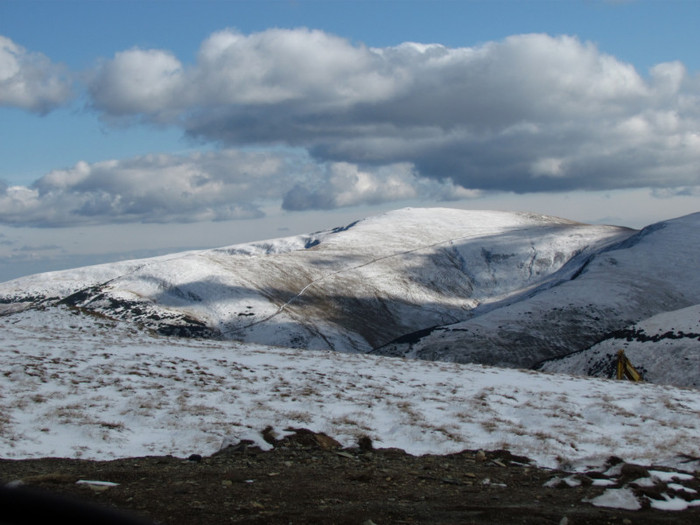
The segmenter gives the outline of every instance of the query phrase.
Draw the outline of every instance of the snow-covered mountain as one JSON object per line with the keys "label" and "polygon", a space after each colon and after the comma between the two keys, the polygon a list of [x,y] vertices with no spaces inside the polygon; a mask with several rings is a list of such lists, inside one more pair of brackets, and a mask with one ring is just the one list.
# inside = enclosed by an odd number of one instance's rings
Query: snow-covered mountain
{"label": "snow-covered mountain", "polygon": [[629,237],[634,232],[617,227],[585,225],[542,215],[439,209],[405,209],[360,221],[345,227],[309,235],[223,248],[32,276],[0,285],[0,301],[14,305],[37,306],[69,305],[120,319],[131,320],[164,334],[203,336],[291,347],[366,352],[414,331],[470,319],[475,308],[492,308],[570,278],[593,253]]}
{"label": "snow-covered mountain", "polygon": [[[565,280],[561,280],[546,288],[541,288],[515,302],[483,311],[476,310],[473,317],[464,321],[403,337],[374,351],[378,354],[464,362],[477,362],[505,366],[534,367],[541,361],[581,351],[608,339],[615,345],[614,338],[633,324],[663,313],[668,315],[658,318],[669,324],[663,332],[688,324],[684,309],[700,304],[700,275],[697,271],[697,263],[700,259],[700,213],[688,216],[652,225],[616,244],[607,246],[594,253]],[[667,353],[662,346],[655,347],[665,356],[648,367],[676,368],[685,366],[688,353],[697,352],[699,346],[693,345],[694,350],[680,353]],[[570,366],[566,371],[585,374],[591,367],[578,360],[579,366]],[[694,379],[685,378],[681,383],[689,386],[700,377],[700,368],[688,369]],[[661,373],[654,372],[649,377],[662,377]],[[699,332],[698,328],[687,328],[688,332]]]}
{"label": "snow-covered mountain", "polygon": [[[322,349],[529,368],[551,359],[582,351],[649,317],[700,304],[700,277],[695,270],[700,253],[698,238],[700,214],[660,223],[638,231],[612,226],[588,225],[536,214],[440,209],[403,209],[323,232],[212,250],[198,251],[31,276],[0,284],[0,314],[62,305],[132,323],[166,335],[193,336],[306,349]],[[570,367],[569,372],[586,373],[579,365]]]}

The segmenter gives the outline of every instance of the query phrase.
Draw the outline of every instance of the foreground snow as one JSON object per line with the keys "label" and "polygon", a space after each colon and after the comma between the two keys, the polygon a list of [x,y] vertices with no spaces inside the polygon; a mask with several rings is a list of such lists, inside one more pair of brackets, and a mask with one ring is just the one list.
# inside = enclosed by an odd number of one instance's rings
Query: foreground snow
{"label": "foreground snow", "polygon": [[126,324],[54,308],[50,311],[28,311],[0,318],[0,458],[22,458],[52,456],[104,459],[129,456],[211,454],[228,442],[246,438],[260,439],[258,432],[269,425],[281,432],[288,427],[306,427],[336,437],[344,446],[354,445],[360,435],[369,435],[378,447],[399,447],[413,454],[456,452],[460,450],[505,448],[535,460],[542,466],[597,464],[611,455],[646,464],[676,464],[680,455],[700,456],[700,390],[582,378],[509,369],[289,349],[215,341],[200,341],[150,336]]}

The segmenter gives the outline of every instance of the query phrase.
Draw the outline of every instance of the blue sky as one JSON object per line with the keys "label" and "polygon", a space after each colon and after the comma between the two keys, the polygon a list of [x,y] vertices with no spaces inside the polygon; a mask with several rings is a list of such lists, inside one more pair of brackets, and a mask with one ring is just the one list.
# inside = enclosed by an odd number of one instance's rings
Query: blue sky
{"label": "blue sky", "polygon": [[223,245],[335,226],[359,217],[404,205],[530,210],[590,222],[609,222],[637,227],[697,210],[700,181],[700,89],[697,24],[700,3],[692,1],[294,1],[0,1],[0,234],[0,281],[33,272],[181,249]]}

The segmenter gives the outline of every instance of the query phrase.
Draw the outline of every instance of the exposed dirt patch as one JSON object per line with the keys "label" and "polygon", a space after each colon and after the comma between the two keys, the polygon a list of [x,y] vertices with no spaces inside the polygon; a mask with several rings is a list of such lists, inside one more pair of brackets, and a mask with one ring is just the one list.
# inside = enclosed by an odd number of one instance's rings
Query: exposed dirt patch
{"label": "exposed dirt patch", "polygon": [[[651,509],[647,504],[635,511],[595,507],[587,501],[603,493],[607,488],[593,484],[593,478],[605,477],[598,473],[576,475],[577,487],[562,480],[573,479],[570,474],[532,467],[526,458],[514,456],[506,451],[465,451],[454,455],[413,457],[395,449],[372,450],[369,440],[362,441],[357,448],[340,449],[332,438],[302,430],[290,438],[275,442],[275,448],[267,453],[243,443],[206,458],[145,457],[105,461],[50,459],[12,461],[0,459],[0,481],[20,486],[16,488],[3,487],[0,500],[2,524],[28,523],[31,516],[59,518],[55,501],[42,502],[33,492],[36,504],[24,505],[25,492],[36,489],[127,512],[138,519],[176,525],[235,523],[287,524],[291,523],[382,524],[396,523],[481,524],[515,523],[592,524],[700,523],[700,506],[676,512]],[[636,487],[631,481],[648,470],[624,464],[616,486]],[[637,494],[660,498],[667,486],[633,488]],[[700,491],[700,482],[697,473],[684,481],[686,488]],[[90,485],[78,480],[110,482],[118,485]],[[100,517],[102,523],[123,523]]]}

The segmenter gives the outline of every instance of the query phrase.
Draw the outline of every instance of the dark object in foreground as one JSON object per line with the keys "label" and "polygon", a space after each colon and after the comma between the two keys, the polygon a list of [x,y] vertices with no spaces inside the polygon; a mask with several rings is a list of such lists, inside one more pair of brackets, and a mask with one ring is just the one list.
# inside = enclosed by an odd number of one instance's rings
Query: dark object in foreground
{"label": "dark object in foreground", "polygon": [[72,525],[152,525],[153,521],[134,515],[71,496],[62,495],[34,488],[20,486],[16,487],[0,486],[0,525],[25,525],[34,524],[65,523]]}

